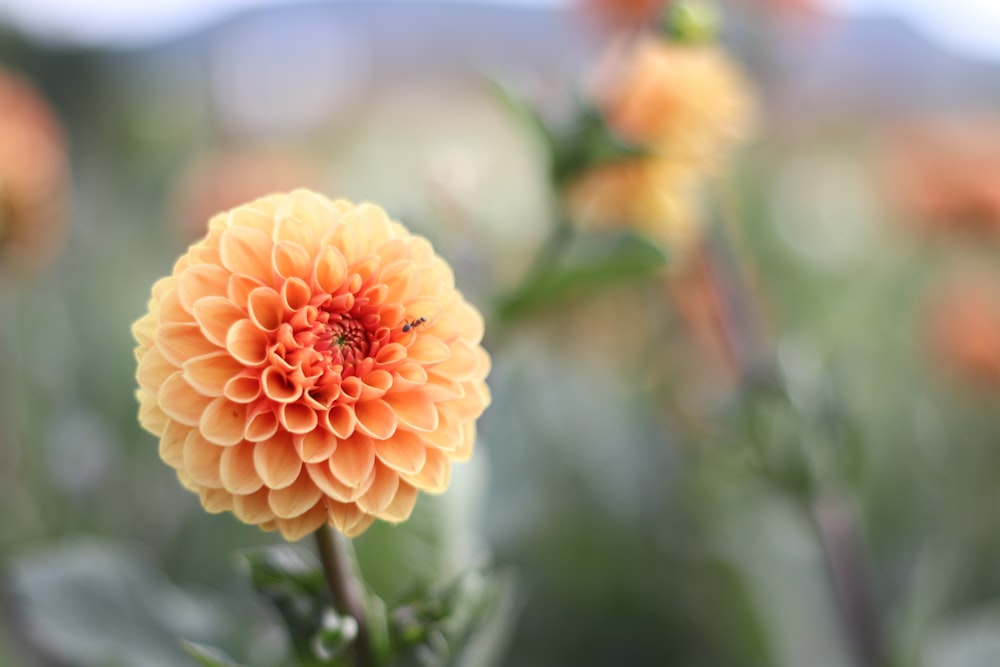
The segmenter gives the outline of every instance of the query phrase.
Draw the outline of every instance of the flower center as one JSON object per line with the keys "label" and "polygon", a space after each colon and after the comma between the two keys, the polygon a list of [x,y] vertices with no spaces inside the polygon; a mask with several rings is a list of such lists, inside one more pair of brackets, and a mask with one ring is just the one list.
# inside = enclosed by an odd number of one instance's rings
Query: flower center
{"label": "flower center", "polygon": [[361,323],[345,315],[341,315],[326,323],[326,333],[324,337],[328,342],[327,352],[331,355],[331,361],[346,366],[354,366],[368,355],[370,345],[367,331]]}

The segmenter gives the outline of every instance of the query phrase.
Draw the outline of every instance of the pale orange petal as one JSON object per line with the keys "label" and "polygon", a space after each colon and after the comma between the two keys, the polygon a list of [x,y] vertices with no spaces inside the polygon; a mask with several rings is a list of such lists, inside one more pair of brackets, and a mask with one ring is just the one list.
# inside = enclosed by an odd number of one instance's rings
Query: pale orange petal
{"label": "pale orange petal", "polygon": [[224,448],[213,444],[204,438],[197,429],[191,429],[184,440],[183,456],[184,470],[197,484],[210,488],[221,488],[222,484],[219,474],[220,461]]}
{"label": "pale orange petal", "polygon": [[269,340],[266,333],[257,328],[249,319],[238,320],[227,332],[226,348],[235,359],[248,366],[257,366],[264,363],[267,357],[267,351]]}
{"label": "pale orange petal", "polygon": [[298,476],[302,466],[302,462],[297,455],[290,435],[279,433],[272,439],[256,443],[254,451],[254,462],[257,472],[269,488],[283,488],[293,483]]}
{"label": "pale orange petal", "polygon": [[218,397],[224,395],[224,389],[229,381],[244,370],[244,366],[234,359],[225,351],[219,351],[211,354],[189,359],[183,366],[185,380],[200,393],[206,396]]}
{"label": "pale orange petal", "polygon": [[185,310],[193,314],[196,302],[201,298],[222,296],[226,294],[229,274],[222,266],[208,264],[200,264],[188,268],[178,276],[177,287],[178,299]]}
{"label": "pale orange petal", "polygon": [[359,490],[348,486],[339,481],[333,474],[330,469],[329,461],[305,465],[305,469],[316,486],[327,496],[339,502],[351,502],[362,494]]}
{"label": "pale orange petal", "polygon": [[193,313],[196,321],[199,325],[205,338],[220,347],[225,347],[227,335],[230,327],[237,321],[246,317],[246,312],[226,297],[220,296],[209,296],[195,302]]}
{"label": "pale orange petal", "polygon": [[451,470],[450,460],[446,454],[440,450],[433,448],[426,450],[426,460],[419,473],[403,475],[404,480],[421,490],[430,493],[441,493],[446,489],[450,480]]}
{"label": "pale orange petal", "polygon": [[200,422],[200,429],[206,440],[221,446],[231,446],[242,442],[247,422],[247,409],[245,404],[235,403],[223,397],[219,397],[213,400],[206,408],[202,415]]}
{"label": "pale orange petal", "polygon": [[328,518],[327,509],[322,504],[318,504],[306,513],[290,519],[276,519],[275,523],[283,538],[288,541],[296,541],[316,531]]}
{"label": "pale orange petal", "polygon": [[265,487],[251,493],[233,496],[233,513],[242,521],[249,524],[263,524],[267,522],[274,521],[276,517],[271,509],[268,500],[270,490]]}
{"label": "pale orange petal", "polygon": [[356,434],[349,439],[339,442],[330,459],[330,468],[336,478],[345,485],[356,488],[365,483],[372,472],[375,461],[375,448],[371,439],[360,434]]}
{"label": "pale orange petal", "polygon": [[328,431],[320,428],[305,434],[295,436],[294,440],[297,453],[305,463],[315,463],[330,458],[337,446],[338,438]]}
{"label": "pale orange petal", "polygon": [[138,365],[136,375],[137,380],[140,386],[151,393],[155,394],[166,379],[180,368],[168,361],[156,347],[151,347],[143,356]]}
{"label": "pale orange petal", "polygon": [[378,439],[384,439],[389,437],[395,432],[397,425],[397,418],[395,413],[388,403],[381,399],[360,402],[355,405],[355,413],[357,420],[357,430],[365,435]]}
{"label": "pale orange petal", "polygon": [[184,380],[182,371],[177,371],[166,380],[160,388],[158,395],[160,408],[171,418],[189,426],[197,426],[204,411],[212,399],[199,394]]}
{"label": "pale orange petal", "polygon": [[439,363],[448,359],[450,355],[450,349],[448,345],[435,336],[425,335],[419,335],[416,339],[408,348],[408,357],[413,360],[425,364],[434,364]]}
{"label": "pale orange petal", "polygon": [[281,489],[272,489],[269,494],[269,505],[277,517],[287,519],[293,518],[304,514],[317,504],[322,496],[322,492],[312,480],[307,471],[303,470],[293,484]]}
{"label": "pale orange petal", "polygon": [[164,429],[159,445],[159,454],[162,460],[173,468],[178,469],[182,468],[184,463],[184,445],[186,437],[192,428],[169,419]]}
{"label": "pale orange petal", "polygon": [[297,434],[302,434],[310,432],[318,426],[319,420],[317,412],[308,406],[301,403],[283,403],[279,405],[277,417],[282,427],[290,433]]}
{"label": "pale orange petal", "polygon": [[220,256],[223,265],[235,274],[240,274],[268,282],[272,279],[271,251],[273,246],[273,242],[268,234],[260,230],[249,227],[232,227],[222,233],[219,244]]}
{"label": "pale orange petal", "polygon": [[392,501],[399,486],[399,475],[394,471],[376,462],[375,469],[375,479],[370,489],[356,501],[359,508],[369,514],[376,515],[387,507]]}
{"label": "pale orange petal", "polygon": [[219,473],[222,486],[232,494],[249,494],[261,488],[265,484],[257,472],[254,461],[255,444],[248,442],[243,442],[235,446],[224,448],[220,461]]}
{"label": "pale orange petal", "polygon": [[284,305],[282,297],[274,288],[263,286],[251,291],[248,296],[248,312],[250,320],[261,330],[269,332],[275,331],[284,320]]}
{"label": "pale orange petal", "polygon": [[396,493],[390,505],[377,515],[380,518],[387,521],[397,523],[406,520],[411,514],[417,498],[417,492],[416,488],[406,482],[401,480]]}
{"label": "pale orange petal", "polygon": [[374,443],[376,455],[381,462],[390,468],[401,473],[416,473],[423,467],[426,456],[426,445],[421,436],[407,431],[397,430],[393,437],[385,440],[375,440]]}
{"label": "pale orange petal", "polygon": [[371,523],[370,516],[364,512],[354,503],[345,504],[334,501],[328,501],[328,518],[335,528],[347,537],[352,537],[364,531]]}
{"label": "pale orange petal", "polygon": [[271,410],[254,413],[249,419],[246,427],[245,438],[250,441],[257,442],[267,440],[276,434],[279,427],[278,419]]}
{"label": "pale orange petal", "polygon": [[168,323],[161,323],[157,330],[155,343],[166,359],[176,366],[180,367],[190,358],[206,355],[218,351],[218,347],[206,339],[196,323]]}
{"label": "pale orange petal", "polygon": [[294,277],[306,280],[310,277],[312,270],[312,260],[309,252],[301,244],[288,240],[282,240],[275,244],[272,251],[272,265],[279,276],[286,279]]}
{"label": "pale orange petal", "polygon": [[233,510],[233,496],[224,490],[213,488],[203,488],[199,490],[200,500],[205,510],[210,513],[219,513]]}
{"label": "pale orange petal", "polygon": [[437,410],[439,418],[437,427],[434,431],[424,434],[425,441],[440,449],[448,451],[456,449],[461,443],[463,437],[461,423],[453,409],[446,405],[437,405]]}
{"label": "pale orange petal", "polygon": [[313,279],[316,285],[325,292],[332,294],[343,286],[347,276],[347,263],[343,254],[336,248],[332,246],[325,246],[320,253],[316,260]]}
{"label": "pale orange petal", "polygon": [[347,406],[343,405],[333,405],[328,412],[323,415],[323,426],[327,428],[339,438],[345,439],[351,436],[354,432],[356,424],[356,418],[354,410]]}
{"label": "pale orange petal", "polygon": [[455,381],[460,382],[472,379],[480,367],[480,358],[470,345],[460,340],[454,340],[450,346],[450,357],[434,366],[433,371],[437,374]]}
{"label": "pale orange petal", "polygon": [[438,413],[435,406],[425,393],[417,391],[400,392],[389,393],[383,399],[390,407],[395,414],[399,423],[410,430],[421,431],[434,431],[438,426]]}
{"label": "pale orange petal", "polygon": [[242,403],[251,403],[255,401],[260,397],[262,392],[260,378],[254,371],[245,371],[238,376],[231,378],[224,387],[223,391],[223,395],[235,402]]}
{"label": "pale orange petal", "polygon": [[312,291],[306,281],[297,277],[293,277],[285,282],[281,289],[281,296],[283,304],[289,311],[296,311],[305,307],[310,303],[312,296]]}

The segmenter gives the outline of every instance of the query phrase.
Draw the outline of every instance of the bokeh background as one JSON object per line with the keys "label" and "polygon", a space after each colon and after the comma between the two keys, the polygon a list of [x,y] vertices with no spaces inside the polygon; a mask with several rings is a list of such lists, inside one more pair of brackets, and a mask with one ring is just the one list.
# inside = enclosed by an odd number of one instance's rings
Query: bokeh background
{"label": "bokeh background", "polygon": [[[432,242],[455,267],[459,286],[486,314],[494,403],[482,420],[477,452],[443,497],[422,497],[412,522],[369,530],[357,543],[362,569],[375,590],[390,600],[417,579],[445,578],[485,559],[514,574],[514,595],[494,633],[499,665],[845,666],[882,664],[939,667],[1000,665],[1000,39],[1000,19],[992,3],[730,0],[722,4],[724,46],[754,84],[758,107],[755,136],[730,166],[717,205],[715,257],[733,312],[750,320],[786,392],[778,400],[747,390],[746,363],[720,337],[704,272],[658,270],[585,285],[511,318],[497,306],[521,282],[555,222],[546,147],[497,94],[496,81],[555,125],[570,115],[605,47],[622,36],[599,3],[415,1],[281,3],[85,3],[0,1],[0,66],[29,82],[43,103],[38,109],[0,88],[0,123],[24,111],[41,139],[35,144],[0,133],[0,195],[20,176],[44,192],[30,213],[39,237],[3,258],[0,295],[0,666],[186,665],[177,636],[217,644],[253,666],[281,665],[286,647],[274,614],[251,595],[233,553],[280,540],[224,515],[207,515],[158,459],[155,439],[138,427],[130,323],[143,313],[149,290],[215,212],[267,192],[305,185],[335,197],[375,201]],[[877,662],[855,648],[876,645]]]}

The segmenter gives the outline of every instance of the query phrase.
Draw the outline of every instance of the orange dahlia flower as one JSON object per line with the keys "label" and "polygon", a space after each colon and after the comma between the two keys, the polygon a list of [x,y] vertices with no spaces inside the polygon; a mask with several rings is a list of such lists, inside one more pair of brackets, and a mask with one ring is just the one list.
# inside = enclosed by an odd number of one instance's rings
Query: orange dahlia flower
{"label": "orange dahlia flower", "polygon": [[455,288],[451,269],[423,237],[411,234],[376,205],[332,201],[307,190],[265,197],[211,218],[208,234],[176,262],[172,274],[154,284],[148,312],[134,324],[140,422],[160,439],[160,455],[209,512],[231,511],[238,519],[296,540],[327,522],[350,537],[361,533],[377,518],[396,523],[409,517],[419,491],[443,492],[449,481],[451,463],[469,458],[474,444],[476,420],[491,401],[485,381],[491,362],[482,346],[483,319]]}
{"label": "orange dahlia flower", "polygon": [[0,263],[21,271],[35,269],[49,261],[60,247],[65,232],[63,218],[66,190],[66,154],[61,130],[50,107],[24,79],[0,70]]}
{"label": "orange dahlia flower", "polygon": [[646,37],[610,55],[598,77],[597,101],[611,129],[625,140],[646,149],[651,156],[606,163],[584,172],[567,190],[567,205],[574,218],[584,226],[597,227],[629,226],[671,247],[687,247],[696,236],[700,191],[706,181],[718,174],[733,148],[750,132],[754,105],[748,86],[736,66],[716,46],[674,44]]}

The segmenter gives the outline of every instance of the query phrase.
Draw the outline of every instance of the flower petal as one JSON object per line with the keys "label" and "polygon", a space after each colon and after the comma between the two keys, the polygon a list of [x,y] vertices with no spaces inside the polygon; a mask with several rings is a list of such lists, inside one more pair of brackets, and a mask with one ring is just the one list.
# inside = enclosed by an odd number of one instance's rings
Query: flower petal
{"label": "flower petal", "polygon": [[360,491],[342,483],[332,474],[328,461],[315,464],[306,464],[305,468],[314,483],[326,496],[340,502],[351,502],[361,495]]}
{"label": "flower petal", "polygon": [[366,482],[373,469],[375,458],[375,448],[371,439],[363,435],[357,433],[350,438],[339,442],[330,459],[330,470],[339,481],[348,486],[357,488]]}
{"label": "flower petal", "polygon": [[178,371],[168,377],[160,388],[158,396],[160,409],[171,418],[188,426],[197,426],[204,411],[212,399],[201,395],[190,386],[183,377],[183,371]]}
{"label": "flower petal", "polygon": [[420,335],[412,342],[408,348],[408,357],[423,364],[434,364],[442,362],[448,359],[451,353],[448,345],[438,338],[432,335]]}
{"label": "flower petal", "polygon": [[183,456],[185,439],[192,428],[172,420],[168,420],[165,427],[159,443],[159,454],[162,460],[174,469],[179,469],[183,467],[184,463],[184,458]]}
{"label": "flower petal", "polygon": [[300,244],[290,240],[283,240],[276,243],[272,250],[272,265],[276,273],[281,277],[287,279],[294,277],[302,279],[308,279],[312,271],[312,262],[309,252]]}
{"label": "flower petal", "polygon": [[155,394],[159,388],[168,377],[179,369],[174,364],[170,363],[156,347],[150,347],[138,363],[136,378],[140,386],[151,393]]}
{"label": "flower petal", "polygon": [[231,227],[223,232],[220,238],[219,247],[221,261],[224,266],[235,274],[243,274],[269,283],[272,279],[271,254],[273,243],[269,235],[262,230],[249,227]]}
{"label": "flower petal", "polygon": [[318,426],[319,420],[317,412],[308,406],[301,403],[281,403],[278,408],[277,417],[279,422],[289,433],[298,434],[302,434],[310,432]]}
{"label": "flower petal", "polygon": [[285,488],[294,482],[298,476],[302,466],[302,462],[297,455],[290,435],[278,433],[272,439],[257,443],[254,450],[254,462],[257,472],[269,488]]}
{"label": "flower petal", "polygon": [[432,431],[438,427],[438,413],[434,405],[424,392],[417,391],[388,393],[383,399],[391,408],[400,424],[412,430],[425,432]]}
{"label": "flower petal", "polygon": [[235,446],[224,448],[220,461],[219,472],[220,480],[224,489],[234,494],[244,495],[255,492],[262,487],[264,483],[256,470],[254,459],[255,444],[248,442],[243,442]]}
{"label": "flower petal", "polygon": [[294,441],[297,453],[305,463],[315,463],[330,458],[337,446],[338,438],[325,429],[318,428],[308,433],[294,436]]}
{"label": "flower petal", "polygon": [[375,479],[370,489],[356,501],[358,505],[365,513],[376,515],[390,505],[399,486],[399,475],[394,471],[376,462],[375,471]]}
{"label": "flower petal", "polygon": [[391,522],[396,523],[406,520],[411,514],[417,498],[417,491],[413,486],[406,482],[401,480],[396,493],[390,505],[376,516],[381,519]]}
{"label": "flower petal", "polygon": [[205,439],[197,429],[191,429],[186,437],[183,450],[184,472],[199,485],[210,488],[222,488],[219,472],[221,456],[224,448],[214,444]]}
{"label": "flower petal", "polygon": [[193,314],[205,338],[220,347],[226,347],[226,337],[230,327],[237,321],[246,317],[246,312],[227,298],[223,296],[209,296],[200,299],[194,303]]}
{"label": "flower petal", "polygon": [[155,339],[156,345],[168,361],[178,367],[182,366],[188,359],[216,352],[220,349],[204,337],[199,326],[195,323],[168,323],[163,323],[158,327]]}
{"label": "flower petal", "polygon": [[354,410],[351,407],[340,404],[331,407],[328,412],[324,414],[322,419],[324,427],[327,428],[340,439],[345,439],[351,436],[354,432],[356,424],[356,418]]}
{"label": "flower petal", "polygon": [[364,434],[377,439],[384,439],[389,437],[395,432],[397,425],[397,418],[395,413],[388,403],[382,399],[374,399],[357,403],[354,409],[357,421],[357,430]]}
{"label": "flower petal", "polygon": [[383,464],[400,473],[417,473],[423,466],[426,459],[426,445],[420,436],[411,432],[398,430],[392,437],[385,440],[375,440],[374,443],[376,455]]}
{"label": "flower petal", "polygon": [[335,528],[347,537],[353,537],[363,532],[371,525],[374,517],[364,512],[354,503],[341,503],[334,501],[328,501],[328,518]]}
{"label": "flower petal", "polygon": [[284,304],[281,294],[271,287],[263,286],[254,289],[249,293],[247,305],[249,318],[259,329],[269,332],[275,331],[284,320]]}
{"label": "flower petal", "polygon": [[259,329],[248,319],[242,319],[231,326],[227,333],[226,348],[235,359],[248,366],[257,366],[263,364],[267,357],[267,349],[269,345],[269,340],[267,334]]}
{"label": "flower petal", "polygon": [[183,366],[185,380],[200,393],[206,396],[218,397],[223,395],[227,383],[234,377],[244,371],[244,366],[234,359],[226,351],[219,351],[211,354],[189,359]]}
{"label": "flower petal", "polygon": [[188,312],[194,314],[194,308],[197,301],[202,298],[222,296],[226,294],[228,281],[230,273],[221,266],[209,264],[199,264],[188,268],[179,275],[177,281],[177,294],[182,307]]}
{"label": "flower petal", "polygon": [[201,416],[200,429],[203,435],[208,441],[221,446],[231,446],[237,444],[243,440],[247,421],[247,408],[245,404],[235,403],[222,396],[212,401],[206,408]]}
{"label": "flower petal", "polygon": [[347,276],[347,263],[343,254],[334,246],[325,246],[317,257],[314,272],[313,281],[319,289],[328,294],[336,293],[344,284]]}
{"label": "flower petal", "polygon": [[431,448],[426,451],[426,460],[424,465],[418,473],[404,475],[404,480],[421,490],[430,493],[441,493],[446,489],[450,480],[451,470],[451,464],[447,455],[439,449]]}
{"label": "flower petal", "polygon": [[276,518],[268,503],[269,491],[266,487],[249,494],[233,496],[233,512],[240,520],[252,525],[263,524]]}
{"label": "flower petal", "polygon": [[290,486],[280,489],[272,489],[269,493],[269,505],[277,517],[287,519],[296,517],[306,513],[320,500],[323,495],[321,491],[311,479],[307,471],[303,469],[296,480]]}
{"label": "flower petal", "polygon": [[246,426],[245,435],[246,439],[253,442],[260,442],[269,439],[277,433],[279,425],[276,415],[270,410],[256,411],[249,418]]}
{"label": "flower petal", "polygon": [[290,519],[275,519],[275,525],[286,541],[296,541],[316,531],[328,518],[327,508],[322,504],[318,504],[306,513]]}

